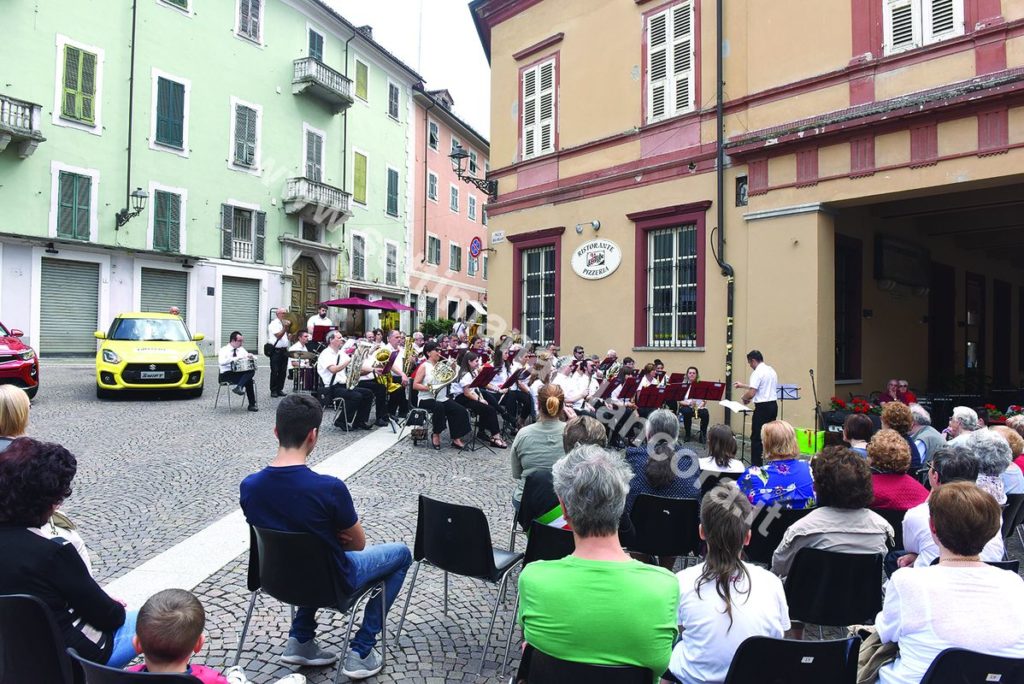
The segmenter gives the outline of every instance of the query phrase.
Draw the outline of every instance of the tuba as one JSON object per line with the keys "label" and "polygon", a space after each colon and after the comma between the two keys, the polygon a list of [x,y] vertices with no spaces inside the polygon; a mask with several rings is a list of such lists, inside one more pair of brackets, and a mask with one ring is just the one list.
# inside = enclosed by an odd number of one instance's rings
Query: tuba
{"label": "tuba", "polygon": [[433,372],[433,382],[430,386],[430,391],[436,400],[438,393],[449,385],[456,379],[458,372],[458,367],[456,361],[450,358],[442,358],[434,365]]}
{"label": "tuba", "polygon": [[356,343],[356,349],[353,354],[349,366],[348,382],[347,384],[349,390],[354,389],[359,383],[363,365],[374,349],[374,346],[361,340]]}
{"label": "tuba", "polygon": [[[384,386],[389,394],[402,388],[401,383],[395,383],[390,371],[376,376],[376,381],[380,384]],[[383,368],[391,358],[392,353],[386,345],[377,350],[374,357],[375,361],[375,366]]]}

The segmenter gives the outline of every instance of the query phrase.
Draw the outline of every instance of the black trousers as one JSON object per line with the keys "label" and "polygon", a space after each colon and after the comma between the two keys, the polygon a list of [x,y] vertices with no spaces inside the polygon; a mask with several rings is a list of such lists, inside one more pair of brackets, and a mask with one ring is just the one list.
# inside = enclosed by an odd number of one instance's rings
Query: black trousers
{"label": "black trousers", "polygon": [[778,413],[778,405],[776,401],[767,401],[763,402],[755,403],[752,417],[751,432],[751,464],[757,466],[763,465],[763,447],[760,434],[762,426],[777,419]]}
{"label": "black trousers", "polygon": [[255,406],[256,404],[254,383],[255,371],[221,371],[218,377],[218,382],[228,382],[234,385],[244,387],[250,406]]}
{"label": "black trousers", "polygon": [[365,389],[373,393],[376,410],[376,419],[379,421],[383,420],[385,421],[389,419],[388,400],[388,393],[384,385],[379,383],[374,379],[360,381],[356,387]]}
{"label": "black trousers", "polygon": [[324,395],[328,400],[341,399],[345,406],[345,413],[354,426],[362,426],[367,424],[374,397],[370,391],[357,387],[349,390],[346,384],[337,383],[323,389]]}
{"label": "black trousers", "polygon": [[271,393],[279,393],[283,391],[286,378],[288,361],[287,348],[276,347],[270,359],[270,389]]}
{"label": "black trousers", "polygon": [[434,399],[421,399],[417,406],[428,411],[432,414],[432,433],[440,435],[444,431],[446,422],[451,439],[458,439],[468,434],[472,428],[468,410],[463,406],[450,399],[445,401],[438,401]]}
{"label": "black trousers", "polygon": [[532,397],[529,393],[516,389],[510,389],[506,394],[502,403],[508,405],[511,410],[521,419],[525,420],[531,416],[533,412],[533,402]]}
{"label": "black trousers", "polygon": [[491,437],[501,434],[496,410],[490,403],[477,401],[469,398],[464,395],[459,395],[453,400],[479,418],[479,435],[486,434]]}
{"label": "black trousers", "polygon": [[[690,406],[681,406],[679,412],[683,419],[686,439],[690,438],[692,430],[692,423],[694,415],[694,409]],[[699,430],[701,435],[706,436],[709,422],[709,411],[705,408],[701,408],[697,410],[700,426]]]}
{"label": "black trousers", "polygon": [[[388,400],[389,410],[390,414],[407,415],[409,408],[408,391],[408,387],[402,387],[388,394]],[[401,383],[401,377],[397,375],[392,375],[392,382]]]}

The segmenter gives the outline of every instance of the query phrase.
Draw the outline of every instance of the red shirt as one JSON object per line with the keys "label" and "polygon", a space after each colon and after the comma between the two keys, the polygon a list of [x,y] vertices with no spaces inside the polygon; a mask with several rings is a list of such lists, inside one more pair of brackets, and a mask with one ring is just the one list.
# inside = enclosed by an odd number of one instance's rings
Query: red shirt
{"label": "red shirt", "polygon": [[929,493],[927,489],[911,476],[905,474],[883,473],[872,473],[872,478],[874,498],[871,508],[886,510],[906,511],[928,500]]}
{"label": "red shirt", "polygon": [[1014,463],[1024,471],[1024,454],[1023,454],[1019,456],[1014,460]]}

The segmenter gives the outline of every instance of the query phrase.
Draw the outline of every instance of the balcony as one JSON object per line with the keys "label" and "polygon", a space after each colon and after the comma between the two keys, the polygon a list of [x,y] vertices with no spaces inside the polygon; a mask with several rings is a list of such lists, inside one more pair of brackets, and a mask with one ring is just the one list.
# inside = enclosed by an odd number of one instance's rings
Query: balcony
{"label": "balcony", "polygon": [[345,221],[352,216],[350,205],[351,195],[338,188],[305,177],[287,179],[283,200],[285,212],[291,215],[298,215],[317,224],[322,224],[329,227]]}
{"label": "balcony", "polygon": [[352,81],[343,75],[319,61],[309,57],[294,60],[293,83],[293,94],[307,93],[327,104],[332,110],[334,114],[338,114],[353,104]]}
{"label": "balcony", "polygon": [[40,129],[41,117],[41,105],[20,100],[0,94],[0,154],[4,151],[12,141],[18,144],[16,148],[19,158],[24,159],[31,155],[35,150],[39,143],[45,141]]}

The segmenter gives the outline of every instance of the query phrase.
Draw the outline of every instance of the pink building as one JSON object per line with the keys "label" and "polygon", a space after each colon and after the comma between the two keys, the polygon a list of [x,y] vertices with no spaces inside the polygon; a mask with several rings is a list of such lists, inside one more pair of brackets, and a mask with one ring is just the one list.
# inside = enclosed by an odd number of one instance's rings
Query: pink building
{"label": "pink building", "polygon": [[469,153],[466,172],[481,179],[489,169],[489,142],[452,112],[453,100],[447,90],[423,91],[414,89],[415,117],[413,132],[415,155],[415,185],[412,228],[413,233],[410,275],[410,303],[416,310],[412,314],[412,328],[417,330],[422,320],[465,317],[470,323],[486,315],[486,296],[488,269],[487,252],[482,250],[477,258],[471,255],[471,243],[476,237],[487,247],[486,217],[483,210],[488,197],[476,187],[457,178],[449,156],[458,145]]}

